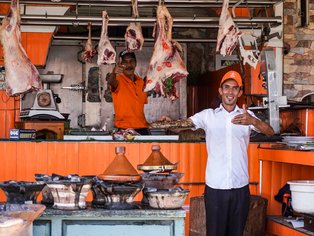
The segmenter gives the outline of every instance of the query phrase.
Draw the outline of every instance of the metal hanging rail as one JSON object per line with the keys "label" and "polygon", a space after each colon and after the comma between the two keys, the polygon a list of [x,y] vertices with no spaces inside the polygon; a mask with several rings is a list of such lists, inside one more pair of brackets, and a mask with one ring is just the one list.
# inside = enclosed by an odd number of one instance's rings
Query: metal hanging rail
{"label": "metal hanging rail", "polygon": [[[79,25],[87,25],[89,21],[95,26],[102,24],[102,17],[91,17],[69,16],[57,16],[35,15],[21,15],[21,25],[48,25],[52,26]],[[187,17],[185,18],[179,17],[173,19],[173,27],[199,28],[201,27],[210,28],[214,28],[218,27],[219,17]],[[251,19],[247,17],[243,18],[234,18],[234,22],[240,27],[251,26],[258,26],[258,24],[262,24],[266,23],[273,24],[281,24],[283,19],[276,17],[255,17]],[[141,26],[153,26],[156,21],[156,17],[140,17],[136,18],[132,17],[110,17],[109,26],[120,26],[127,25],[131,22],[140,22],[144,24]],[[0,15],[0,20],[6,16],[4,15]]]}
{"label": "metal hanging rail", "polygon": [[[87,6],[98,7],[102,6],[106,7],[129,6],[131,6],[131,0],[102,0],[104,1],[96,0],[65,0],[58,2],[51,2],[40,0],[20,0],[20,4],[34,4],[57,5],[68,5]],[[221,7],[224,0],[167,0],[166,3],[167,7],[172,8],[195,7]],[[270,6],[283,1],[281,0],[247,0],[245,3],[246,6],[253,7],[261,7]],[[138,0],[138,7],[153,7],[158,5],[158,0]],[[239,1],[230,0],[229,5],[231,6],[237,3]],[[10,0],[0,0],[0,3],[10,3]]]}
{"label": "metal hanging rail", "polygon": [[[184,43],[214,43],[218,40],[214,39],[190,39],[177,38],[173,39],[173,40]],[[53,39],[56,40],[77,40],[86,41],[87,39],[87,37],[77,36],[53,36]],[[123,37],[109,37],[110,40],[114,42],[118,41],[125,42],[125,38]],[[154,39],[152,38],[145,38],[145,42],[154,42]],[[93,37],[92,40],[95,41],[99,41],[100,37]]]}

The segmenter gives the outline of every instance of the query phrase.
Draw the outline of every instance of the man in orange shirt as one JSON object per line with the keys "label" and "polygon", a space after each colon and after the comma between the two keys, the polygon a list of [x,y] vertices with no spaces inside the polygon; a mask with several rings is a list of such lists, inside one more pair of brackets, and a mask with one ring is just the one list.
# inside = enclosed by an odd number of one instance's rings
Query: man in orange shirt
{"label": "man in orange shirt", "polygon": [[114,124],[116,128],[122,129],[133,128],[134,130],[142,135],[149,135],[148,125],[144,113],[144,105],[147,104],[147,94],[143,91],[144,87],[144,80],[135,74],[136,62],[136,57],[134,52],[129,52],[125,50],[119,54],[119,61],[108,78],[111,89],[112,95],[115,114],[115,119]]}

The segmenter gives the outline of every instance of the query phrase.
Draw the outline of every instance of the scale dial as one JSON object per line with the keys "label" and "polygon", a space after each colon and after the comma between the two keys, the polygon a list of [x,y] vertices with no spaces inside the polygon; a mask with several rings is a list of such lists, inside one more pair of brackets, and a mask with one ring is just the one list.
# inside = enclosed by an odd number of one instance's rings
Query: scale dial
{"label": "scale dial", "polygon": [[50,93],[46,92],[41,92],[43,93],[39,93],[37,96],[38,105],[41,107],[46,107],[51,105],[51,98]]}

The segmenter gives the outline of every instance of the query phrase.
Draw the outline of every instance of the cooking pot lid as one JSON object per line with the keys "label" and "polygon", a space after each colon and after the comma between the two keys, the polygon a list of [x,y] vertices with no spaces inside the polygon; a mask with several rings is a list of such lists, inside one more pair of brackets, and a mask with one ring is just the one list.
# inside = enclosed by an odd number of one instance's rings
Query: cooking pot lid
{"label": "cooking pot lid", "polygon": [[154,171],[158,172],[169,171],[177,169],[177,163],[174,164],[169,161],[168,160],[160,151],[161,149],[159,145],[152,145],[151,149],[152,151],[150,155],[143,164],[138,165],[138,167],[136,167],[140,170],[147,171]]}
{"label": "cooking pot lid", "polygon": [[116,147],[116,155],[114,159],[103,173],[103,174],[98,176],[100,179],[105,180],[109,180],[113,181],[115,180],[119,181],[120,180],[124,180],[129,181],[129,179],[132,179],[132,181],[139,181],[141,180],[141,176],[139,175],[137,171],[128,160],[124,154],[125,152],[125,147]]}

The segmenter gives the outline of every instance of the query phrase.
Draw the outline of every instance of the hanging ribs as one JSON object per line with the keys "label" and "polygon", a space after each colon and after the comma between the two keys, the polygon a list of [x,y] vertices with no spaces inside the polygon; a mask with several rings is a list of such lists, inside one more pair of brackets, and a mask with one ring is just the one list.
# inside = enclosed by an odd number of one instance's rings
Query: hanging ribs
{"label": "hanging ribs", "polygon": [[157,22],[154,30],[155,42],[153,54],[150,61],[147,74],[146,86],[144,91],[154,90],[159,93],[159,92],[164,96],[168,96],[172,101],[178,98],[175,85],[180,79],[185,78],[188,74],[184,63],[180,55],[181,48],[177,42],[172,41],[172,30],[173,20],[167,8],[163,5],[159,5],[157,9]]}
{"label": "hanging ribs", "polygon": [[[134,22],[130,23],[126,30],[125,37],[126,46],[128,51],[137,51],[141,50],[144,42],[144,38],[142,34],[141,24],[138,22],[132,23]],[[137,0],[132,0],[132,16],[136,18],[140,16],[139,15],[137,5]]]}
{"label": "hanging ribs", "polygon": [[219,27],[217,39],[217,44],[216,51],[221,53],[220,54],[224,56],[229,55],[231,55],[238,43],[238,39],[241,35],[241,33],[236,26],[232,18],[228,9],[229,5],[229,0],[224,0],[222,10],[219,21]]}
{"label": "hanging ribs", "polygon": [[103,11],[102,13],[102,17],[103,21],[102,24],[102,28],[100,40],[98,46],[98,58],[97,63],[98,65],[107,64],[114,64],[116,59],[116,54],[115,50],[111,44],[108,37],[108,27],[109,17],[106,11]]}
{"label": "hanging ribs", "polygon": [[0,27],[0,37],[4,52],[5,75],[6,91],[9,96],[14,96],[18,95],[34,90],[40,89],[42,86],[40,77],[37,69],[31,62],[24,49],[21,43],[20,20],[20,15],[19,0],[12,0],[11,3],[9,12],[7,16],[2,20],[2,24]]}

